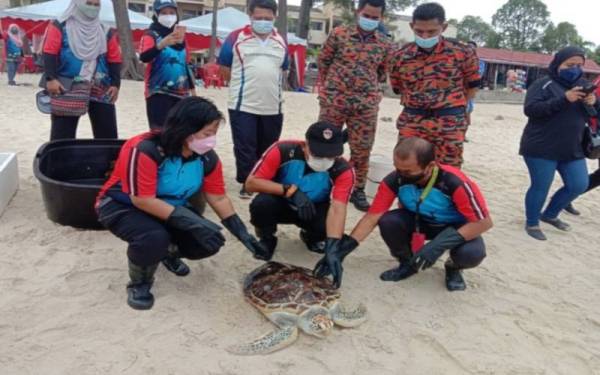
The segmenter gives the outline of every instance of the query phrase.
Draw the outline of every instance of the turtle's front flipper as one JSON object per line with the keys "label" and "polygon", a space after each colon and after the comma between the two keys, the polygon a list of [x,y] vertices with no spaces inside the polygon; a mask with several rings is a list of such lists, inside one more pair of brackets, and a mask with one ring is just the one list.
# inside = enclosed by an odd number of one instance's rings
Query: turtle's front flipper
{"label": "turtle's front flipper", "polygon": [[226,350],[232,354],[243,355],[248,355],[267,354],[278,350],[288,346],[296,340],[298,335],[298,328],[295,326],[288,326],[267,334],[248,344],[236,345],[230,347]]}
{"label": "turtle's front flipper", "polygon": [[361,324],[366,321],[367,314],[367,310],[365,305],[361,304],[353,310],[345,310],[339,303],[330,310],[333,322],[342,327],[346,327],[348,328],[355,327]]}

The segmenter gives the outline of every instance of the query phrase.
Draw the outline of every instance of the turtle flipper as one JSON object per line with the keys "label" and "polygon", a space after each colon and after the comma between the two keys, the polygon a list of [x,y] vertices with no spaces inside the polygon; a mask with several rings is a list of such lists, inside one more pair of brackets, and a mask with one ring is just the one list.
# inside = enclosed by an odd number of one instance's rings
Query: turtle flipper
{"label": "turtle flipper", "polygon": [[330,310],[331,316],[334,323],[342,327],[350,328],[355,327],[361,324],[366,321],[367,313],[367,309],[365,305],[361,304],[353,310],[346,310],[339,304],[338,304]]}
{"label": "turtle flipper", "polygon": [[287,326],[264,335],[250,343],[232,346],[226,349],[228,352],[238,355],[250,355],[267,354],[291,345],[297,338],[298,334],[298,328],[295,326]]}

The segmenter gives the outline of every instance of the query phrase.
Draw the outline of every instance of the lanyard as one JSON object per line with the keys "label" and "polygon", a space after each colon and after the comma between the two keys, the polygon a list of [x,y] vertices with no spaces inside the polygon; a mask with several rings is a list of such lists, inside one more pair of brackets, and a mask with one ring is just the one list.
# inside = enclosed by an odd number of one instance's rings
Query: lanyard
{"label": "lanyard", "polygon": [[430,193],[437,179],[439,172],[439,167],[435,166],[433,170],[432,175],[429,180],[425,188],[421,194],[417,203],[416,207],[415,224],[416,232],[420,232],[420,226],[419,222],[420,220],[420,214],[419,212],[421,203],[425,200]]}

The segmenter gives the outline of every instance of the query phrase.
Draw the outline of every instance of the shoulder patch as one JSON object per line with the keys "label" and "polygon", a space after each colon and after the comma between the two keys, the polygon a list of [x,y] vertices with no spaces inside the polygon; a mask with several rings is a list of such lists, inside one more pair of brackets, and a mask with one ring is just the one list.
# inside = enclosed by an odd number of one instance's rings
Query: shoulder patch
{"label": "shoulder patch", "polygon": [[164,159],[164,156],[160,150],[158,143],[158,138],[148,138],[150,139],[145,139],[139,142],[136,147],[139,151],[145,154],[155,161],[157,165],[160,165]]}
{"label": "shoulder patch", "polygon": [[292,160],[304,160],[304,153],[300,144],[292,142],[280,142],[278,146],[280,151],[281,159],[281,164],[288,162]]}
{"label": "shoulder patch", "polygon": [[352,169],[352,167],[349,162],[345,159],[340,157],[336,159],[334,165],[328,170],[329,176],[330,174],[331,179],[335,181],[339,176],[345,172],[350,169]]}
{"label": "shoulder patch", "polygon": [[204,174],[207,175],[211,174],[214,170],[218,164],[219,158],[217,154],[213,149],[205,154],[200,156],[201,161],[202,160],[204,168]]}

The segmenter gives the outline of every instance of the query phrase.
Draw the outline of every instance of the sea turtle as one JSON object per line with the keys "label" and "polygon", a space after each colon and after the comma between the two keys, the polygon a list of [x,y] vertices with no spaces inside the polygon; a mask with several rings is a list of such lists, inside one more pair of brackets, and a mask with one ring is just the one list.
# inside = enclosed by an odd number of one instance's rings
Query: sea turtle
{"label": "sea turtle", "polygon": [[278,329],[263,336],[250,343],[232,346],[227,350],[235,354],[243,355],[266,354],[283,348],[291,344],[296,340],[299,328],[308,334],[321,338],[327,336],[331,331],[334,324],[344,327],[355,327],[366,321],[366,307],[362,304],[353,310],[345,310],[339,302],[340,294],[333,286],[332,282],[327,278],[320,279],[313,276],[311,270],[301,267],[274,262],[269,262],[251,272],[244,280],[244,295],[246,300],[260,311],[270,320],[277,325]]}

